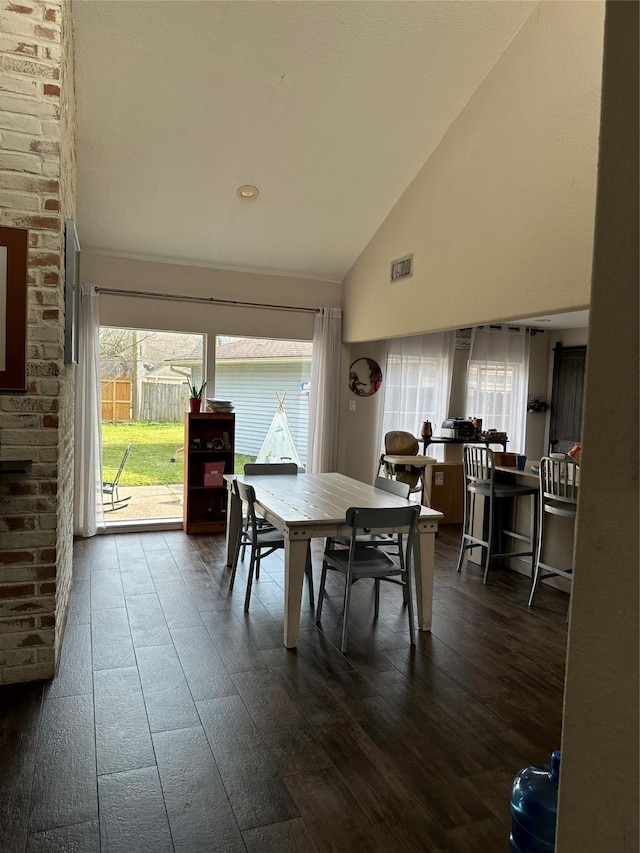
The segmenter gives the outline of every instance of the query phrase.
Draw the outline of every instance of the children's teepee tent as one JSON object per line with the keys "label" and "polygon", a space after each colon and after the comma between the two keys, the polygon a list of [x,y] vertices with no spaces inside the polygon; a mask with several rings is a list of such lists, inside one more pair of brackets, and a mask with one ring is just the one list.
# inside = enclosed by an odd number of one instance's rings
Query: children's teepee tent
{"label": "children's teepee tent", "polygon": [[290,428],[284,407],[284,402],[286,395],[286,390],[281,396],[275,392],[278,403],[276,411],[266,436],[256,459],[256,463],[268,463],[295,462],[300,468],[302,464]]}

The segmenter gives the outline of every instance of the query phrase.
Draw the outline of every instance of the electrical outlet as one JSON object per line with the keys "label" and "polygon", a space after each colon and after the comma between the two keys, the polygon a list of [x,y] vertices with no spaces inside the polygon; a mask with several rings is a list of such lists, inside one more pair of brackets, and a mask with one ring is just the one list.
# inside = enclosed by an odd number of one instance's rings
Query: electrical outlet
{"label": "electrical outlet", "polygon": [[356,401],[354,400],[350,400],[348,406],[349,411],[355,411],[356,409]]}

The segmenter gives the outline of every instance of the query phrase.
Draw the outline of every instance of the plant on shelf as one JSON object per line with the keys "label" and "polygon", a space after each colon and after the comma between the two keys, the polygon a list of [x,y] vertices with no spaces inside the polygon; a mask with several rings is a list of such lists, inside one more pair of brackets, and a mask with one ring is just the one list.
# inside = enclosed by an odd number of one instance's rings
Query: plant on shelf
{"label": "plant on shelf", "polygon": [[208,383],[208,380],[206,380],[199,386],[193,382],[188,381],[184,384],[187,384],[189,389],[189,394],[190,398],[194,398],[201,399],[205,388]]}
{"label": "plant on shelf", "polygon": [[191,381],[188,381],[184,384],[187,384],[189,389],[190,406],[190,410],[192,413],[196,413],[200,412],[202,397],[205,388],[209,380],[205,380],[200,386]]}

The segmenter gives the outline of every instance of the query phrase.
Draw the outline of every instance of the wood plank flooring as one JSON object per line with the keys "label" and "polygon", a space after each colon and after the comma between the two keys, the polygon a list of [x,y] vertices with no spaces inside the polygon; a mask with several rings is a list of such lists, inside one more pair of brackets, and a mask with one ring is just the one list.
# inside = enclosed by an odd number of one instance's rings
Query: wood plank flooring
{"label": "wood plank flooring", "polygon": [[[366,581],[353,586],[349,654],[339,653],[343,577],[330,573],[321,629],[316,627],[305,590],[298,650],[283,648],[283,553],[267,557],[253,592],[250,615],[243,614],[245,567],[240,565],[234,592],[229,595],[222,537],[188,537],[180,532],[109,535],[75,543],[73,590],[59,673],[52,682],[0,687],[0,849],[5,853],[144,853],[215,853],[309,853],[315,851],[466,853],[505,851],[509,830],[509,791],[513,775],[526,764],[545,761],[560,742],[568,596],[553,589],[542,589],[531,612],[526,608],[528,581],[513,572],[494,570],[484,588],[480,568],[469,564],[462,575],[455,574],[459,529],[443,528],[437,537],[433,633],[420,635],[412,651],[399,587],[383,585],[379,621],[373,620],[373,587]],[[320,543],[313,543],[316,581],[321,563]]]}

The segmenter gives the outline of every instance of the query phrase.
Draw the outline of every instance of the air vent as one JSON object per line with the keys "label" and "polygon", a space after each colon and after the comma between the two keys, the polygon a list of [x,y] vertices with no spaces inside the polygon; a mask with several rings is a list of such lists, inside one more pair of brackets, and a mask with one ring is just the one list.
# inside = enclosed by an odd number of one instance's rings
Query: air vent
{"label": "air vent", "polygon": [[391,266],[390,281],[393,282],[411,277],[413,273],[413,254],[411,254],[392,261]]}

